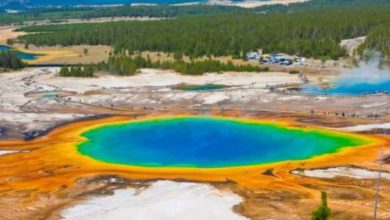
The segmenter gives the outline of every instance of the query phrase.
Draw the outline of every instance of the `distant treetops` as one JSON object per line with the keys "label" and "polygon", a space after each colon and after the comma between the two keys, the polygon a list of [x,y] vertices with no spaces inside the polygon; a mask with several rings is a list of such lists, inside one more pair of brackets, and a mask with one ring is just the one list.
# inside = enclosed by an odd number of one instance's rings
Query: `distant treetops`
{"label": "distant treetops", "polygon": [[59,72],[59,76],[66,77],[93,77],[95,69],[93,65],[88,65],[80,66],[82,65],[68,67],[70,66],[64,65],[66,66],[61,67],[61,68]]}
{"label": "distant treetops", "polygon": [[21,29],[32,34],[19,37],[19,41],[30,44],[41,45],[80,45],[84,44],[93,45],[112,45],[116,53],[129,53],[143,51],[153,51],[171,53],[181,53],[191,58],[206,56],[232,56],[238,58],[243,58],[247,52],[261,48],[266,53],[283,52],[291,54],[322,59],[336,59],[346,55],[345,49],[339,45],[341,40],[368,35],[367,42],[364,46],[371,49],[377,49],[386,54],[390,51],[389,23],[390,19],[390,5],[385,5],[381,7],[367,6],[340,9],[334,8],[319,10],[300,10],[290,13],[268,13],[262,14],[250,12],[246,13],[199,16],[190,16],[173,19],[146,21],[127,21],[86,24],[32,26]]}
{"label": "distant treetops", "polygon": [[[86,20],[105,17],[107,18],[118,17],[138,17],[161,18],[169,18],[189,16],[200,15],[244,13],[268,13],[279,12],[288,13],[305,10],[322,9],[341,8],[346,10],[352,8],[372,6],[390,6],[390,1],[386,0],[312,0],[303,2],[284,5],[280,4],[272,5],[268,5],[252,8],[244,8],[232,6],[195,4],[195,5],[142,5],[132,6],[128,5],[113,7],[95,7],[91,6],[77,7],[72,7],[72,3],[65,7],[52,7],[55,5],[50,4],[51,7],[47,7],[40,8],[35,6],[28,8],[23,7],[19,13],[1,13],[3,7],[0,5],[0,24],[21,24],[28,21],[49,20],[53,23],[63,22],[66,19],[82,19]],[[59,1],[55,0],[55,4],[62,5],[64,1]],[[89,0],[87,5],[94,5]],[[27,1],[27,4],[33,3],[35,1]],[[76,1],[78,5],[81,5],[80,1]],[[7,9],[7,4],[2,6]],[[38,5],[41,7],[44,5]]]}
{"label": "distant treetops", "polygon": [[107,62],[101,62],[96,64],[72,66],[63,66],[58,75],[65,77],[93,77],[95,72],[98,71],[106,72],[112,74],[124,76],[128,76],[136,74],[141,68],[169,69],[182,74],[191,75],[200,75],[208,72],[219,73],[228,71],[239,72],[269,72],[269,67],[261,67],[253,65],[234,65],[231,61],[224,63],[217,60],[208,59],[204,60],[192,60],[187,62],[180,58],[176,57],[174,60],[161,62],[160,61],[152,62],[149,57],[145,58],[139,55],[134,56],[121,54],[122,55],[111,55]]}

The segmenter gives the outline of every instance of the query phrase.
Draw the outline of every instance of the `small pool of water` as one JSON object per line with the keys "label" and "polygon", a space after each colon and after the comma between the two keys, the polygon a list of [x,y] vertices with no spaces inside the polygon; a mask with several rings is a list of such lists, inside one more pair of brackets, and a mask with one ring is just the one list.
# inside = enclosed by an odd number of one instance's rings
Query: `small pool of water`
{"label": "small pool of water", "polygon": [[28,53],[23,52],[16,50],[9,46],[5,45],[0,45],[0,52],[10,50],[15,51],[17,55],[20,59],[27,60],[34,60],[38,58],[39,56],[38,54]]}
{"label": "small pool of water", "polygon": [[81,135],[89,139],[78,146],[78,151],[84,155],[104,162],[147,167],[192,167],[205,168],[228,167],[251,165],[293,160],[301,160],[324,154],[334,153],[345,147],[353,147],[366,144],[370,141],[345,134],[327,132],[322,130],[285,127],[281,125],[231,119],[208,117],[192,117],[180,117],[155,119],[98,127]]}
{"label": "small pool of water", "polygon": [[308,85],[303,87],[301,91],[307,94],[330,95],[362,95],[382,93],[390,93],[390,79],[384,79],[380,82],[359,82],[341,81],[337,81],[335,85],[331,87],[327,88],[322,88],[316,85]]}
{"label": "small pool of water", "polygon": [[354,68],[348,70],[339,76],[332,82],[330,87],[325,88],[315,85],[307,85],[302,88],[302,92],[310,94],[331,95],[361,95],[381,93],[390,93],[390,71],[389,66],[380,63],[378,60],[375,59],[370,61],[364,62],[360,62],[358,66]]}
{"label": "small pool of water", "polygon": [[41,95],[43,96],[41,97],[49,99],[54,99],[58,97],[59,96],[57,92],[48,92]]}
{"label": "small pool of water", "polygon": [[183,84],[185,85],[180,85],[175,87],[175,89],[187,91],[210,91],[223,89],[228,87],[227,86],[216,84],[211,84],[195,85]]}

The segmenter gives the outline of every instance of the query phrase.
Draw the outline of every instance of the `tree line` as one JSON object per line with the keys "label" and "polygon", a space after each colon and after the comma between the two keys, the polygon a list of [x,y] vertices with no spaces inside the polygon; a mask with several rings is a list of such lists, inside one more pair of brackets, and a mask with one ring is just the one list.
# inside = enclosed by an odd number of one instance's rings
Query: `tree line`
{"label": "tree line", "polygon": [[[245,14],[197,16],[145,22],[139,21],[127,21],[87,24],[56,25],[36,26],[22,28],[22,31],[35,32],[19,37],[19,41],[29,44],[42,45],[55,45],[60,44],[65,46],[86,44],[93,45],[112,45],[115,53],[146,51],[158,51],[170,53],[182,53],[192,58],[204,56],[224,56],[243,57],[249,51],[261,48],[265,53],[284,52],[309,57],[325,59],[336,59],[346,54],[344,49],[339,44],[342,39],[352,38],[366,35],[390,20],[390,7],[375,7],[368,6],[350,9],[306,10],[292,13],[277,13],[263,14],[249,13]],[[373,38],[373,41],[385,41],[386,38]],[[368,48],[375,44],[367,44]]]}
{"label": "tree line", "polygon": [[96,64],[73,66],[72,67],[64,66],[59,70],[59,76],[68,77],[93,77],[95,72],[98,71],[107,72],[115,75],[126,76],[130,76],[136,74],[141,68],[150,68],[168,70],[173,70],[179,73],[189,75],[200,75],[204,73],[211,72],[219,73],[227,71],[240,72],[269,72],[269,67],[262,67],[251,65],[234,65],[231,61],[224,63],[220,61],[211,59],[201,60],[192,60],[187,62],[182,59],[176,59],[169,61],[152,61],[149,57],[145,58],[139,55],[136,56],[120,54],[121,55],[114,55],[110,56],[107,62],[101,62]]}
{"label": "tree line", "polygon": [[109,58],[108,62],[104,62],[97,65],[98,67],[97,69],[107,70],[107,71],[121,75],[132,75],[136,73],[139,69],[144,68],[150,68],[161,69],[165,70],[170,69],[182,74],[191,75],[200,75],[204,73],[211,72],[216,72],[218,73],[227,71],[240,72],[265,72],[269,71],[268,67],[263,68],[258,66],[250,65],[236,65],[229,61],[226,63],[216,60],[209,59],[203,60],[191,60],[187,62],[180,58],[175,59],[172,61],[158,61],[152,62],[150,58],[145,58],[139,55],[134,57],[135,56],[123,55],[117,55]]}
{"label": "tree line", "polygon": [[380,51],[385,57],[390,58],[390,22],[389,22],[382,24],[375,27],[371,30],[367,36],[367,37],[362,49],[367,48],[377,51]]}
{"label": "tree line", "polygon": [[20,24],[27,21],[36,21],[43,20],[60,21],[66,19],[80,19],[87,20],[95,18],[110,17],[142,17],[165,18],[200,15],[221,14],[243,12],[251,10],[233,6],[213,5],[185,5],[181,6],[165,5],[140,6],[130,6],[108,7],[89,7],[71,8],[67,7],[63,8],[53,8],[33,9],[23,12],[14,14],[0,13],[0,25],[15,24],[19,23]]}
{"label": "tree line", "polygon": [[0,67],[4,69],[14,69],[14,70],[23,68],[26,64],[17,56],[16,52],[8,50],[6,51],[4,51],[0,52]]}
{"label": "tree line", "polygon": [[88,65],[80,66],[82,65],[74,66],[68,66],[66,65],[62,67],[61,68],[59,72],[59,76],[64,77],[93,77],[94,75],[95,70],[96,70],[94,65]]}
{"label": "tree line", "polygon": [[127,5],[115,7],[74,7],[66,6],[58,8],[33,8],[16,14],[0,13],[0,25],[22,23],[27,21],[46,20],[50,20],[54,23],[66,19],[74,18],[87,20],[92,18],[113,17],[142,17],[165,18],[199,15],[224,14],[231,13],[243,13],[260,12],[264,13],[279,12],[283,13],[302,10],[338,8],[352,8],[379,5],[390,5],[390,1],[386,0],[312,0],[307,2],[288,4],[290,5],[269,5],[252,8],[244,8],[232,6],[214,5],[183,5],[179,6],[175,5],[154,5],[144,6],[146,5],[133,6]]}
{"label": "tree line", "polygon": [[292,12],[302,10],[323,9],[327,10],[328,9],[347,9],[364,7],[371,6],[386,6],[390,5],[390,1],[386,0],[311,0],[309,1],[301,2],[289,4],[288,5],[284,4],[267,5],[259,7],[254,8],[253,10],[259,12],[268,12],[266,13],[275,12]]}

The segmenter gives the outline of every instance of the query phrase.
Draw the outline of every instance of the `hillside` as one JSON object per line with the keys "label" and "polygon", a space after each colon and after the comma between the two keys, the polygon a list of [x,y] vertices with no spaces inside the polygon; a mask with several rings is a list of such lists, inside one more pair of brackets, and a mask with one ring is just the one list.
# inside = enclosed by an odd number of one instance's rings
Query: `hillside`
{"label": "hillside", "polygon": [[133,2],[134,1],[128,0],[64,0],[60,1],[54,0],[3,0],[0,4],[0,6],[4,8],[11,7],[18,7],[22,8],[37,7],[59,6],[67,6],[86,5],[91,5],[112,4],[129,4]]}
{"label": "hillside", "polygon": [[[88,19],[108,17],[142,17],[165,18],[200,15],[242,13],[249,13],[253,12],[260,13],[289,13],[308,10],[347,9],[357,8],[371,6],[390,6],[390,1],[384,0],[314,0],[286,5],[279,4],[275,5],[266,5],[261,7],[249,8],[238,7],[234,5],[246,2],[241,0],[223,5],[218,4],[214,5],[205,4],[185,5],[167,5],[171,3],[181,3],[193,0],[148,0],[147,3],[160,3],[157,5],[141,5],[133,6],[127,5],[121,6],[99,7],[84,6],[82,7],[68,7],[73,5],[73,0],[62,1],[61,3],[64,7],[55,8],[51,7],[46,7],[42,8],[43,3],[47,4],[51,3],[56,4],[57,1],[51,0],[38,1],[26,0],[4,0],[8,2],[0,3],[0,25],[19,24],[30,21],[46,20],[57,21],[67,19]],[[76,3],[81,4],[88,2],[89,4],[109,2],[112,3],[119,3],[125,1],[117,0],[93,0],[91,1],[83,0]],[[1,13],[1,10],[7,7],[26,11],[16,13]],[[136,0],[131,3],[144,2],[144,0]],[[283,2],[281,0],[270,2]],[[209,2],[216,2],[213,0],[209,0]]]}
{"label": "hillside", "polygon": [[[146,22],[128,21],[92,24],[56,25],[28,27],[21,30],[34,33],[20,37],[20,40],[25,43],[39,45],[55,45],[60,44],[65,46],[86,44],[93,45],[112,45],[116,52],[153,51],[159,51],[171,53],[180,53],[193,57],[197,57],[206,55],[242,57],[246,52],[259,48],[263,49],[265,53],[282,52],[324,59],[336,59],[347,54],[340,46],[341,40],[363,36],[367,35],[372,30],[380,29],[390,18],[390,7],[362,7],[357,9],[341,10],[336,9],[303,11],[292,13],[281,13],[259,14],[255,13],[218,15],[186,17],[180,18]],[[373,45],[386,45],[385,41],[386,37],[378,37],[382,32],[370,34],[368,40],[373,39],[373,43],[367,44],[368,48],[377,48]],[[378,49],[385,53],[390,49],[386,46]]]}

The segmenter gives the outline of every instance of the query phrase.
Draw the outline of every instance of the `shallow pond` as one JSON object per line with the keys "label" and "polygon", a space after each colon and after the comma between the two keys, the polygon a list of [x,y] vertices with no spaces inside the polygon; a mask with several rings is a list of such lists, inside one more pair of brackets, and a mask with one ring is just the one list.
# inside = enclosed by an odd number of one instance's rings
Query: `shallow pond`
{"label": "shallow pond", "polygon": [[11,50],[16,52],[17,56],[21,59],[30,61],[33,60],[37,59],[39,56],[38,54],[28,53],[23,52],[16,50],[13,48],[9,46],[5,45],[0,45],[0,52],[5,51]]}
{"label": "shallow pond", "polygon": [[331,83],[330,87],[322,88],[316,85],[307,85],[303,87],[302,92],[305,93],[315,94],[340,95],[360,95],[380,93],[390,93],[390,70],[387,65],[382,65],[379,61],[375,60],[365,62],[361,62],[357,67],[350,69],[339,76]]}
{"label": "shallow pond", "polygon": [[181,85],[174,87],[174,89],[188,91],[210,91],[223,89],[228,87],[227,86],[216,84],[208,84],[198,85],[184,84],[182,85]]}
{"label": "shallow pond", "polygon": [[336,81],[335,85],[331,87],[327,88],[322,88],[316,85],[308,85],[303,87],[301,91],[308,94],[329,95],[361,95],[381,93],[390,93],[390,78],[388,79],[383,79],[383,81],[377,82],[353,82],[346,80],[340,81]]}

